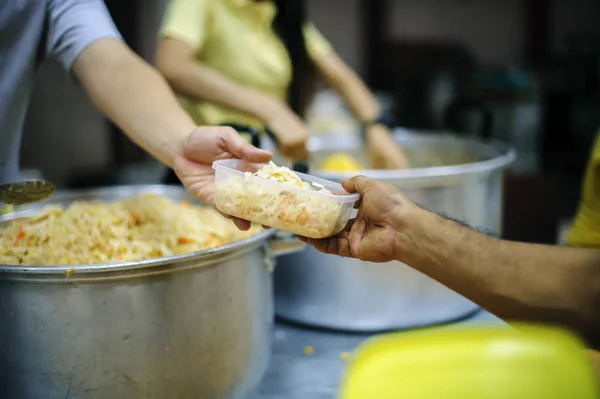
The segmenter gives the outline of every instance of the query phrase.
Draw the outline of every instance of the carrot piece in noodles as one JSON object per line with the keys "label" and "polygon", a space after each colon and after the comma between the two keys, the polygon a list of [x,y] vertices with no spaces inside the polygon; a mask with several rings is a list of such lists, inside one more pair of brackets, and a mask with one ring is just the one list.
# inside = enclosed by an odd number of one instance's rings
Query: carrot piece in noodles
{"label": "carrot piece in noodles", "polygon": [[14,245],[15,247],[19,247],[20,243],[23,238],[25,238],[26,234],[22,226],[21,226],[18,231],[15,241]]}
{"label": "carrot piece in noodles", "polygon": [[180,236],[177,241],[178,245],[182,245],[187,244],[193,241],[193,240],[189,238],[184,236]]}

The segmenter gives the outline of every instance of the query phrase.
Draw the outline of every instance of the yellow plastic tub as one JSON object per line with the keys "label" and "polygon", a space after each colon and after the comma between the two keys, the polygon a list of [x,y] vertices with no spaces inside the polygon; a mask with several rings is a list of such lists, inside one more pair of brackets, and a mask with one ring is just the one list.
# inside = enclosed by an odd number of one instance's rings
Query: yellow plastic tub
{"label": "yellow plastic tub", "polygon": [[558,399],[594,399],[599,396],[593,367],[582,343],[572,334],[560,329],[530,325],[514,325],[518,329],[510,329],[500,326],[472,326],[453,329],[439,329],[384,335],[368,341],[358,349],[349,365],[341,386],[339,399]]}

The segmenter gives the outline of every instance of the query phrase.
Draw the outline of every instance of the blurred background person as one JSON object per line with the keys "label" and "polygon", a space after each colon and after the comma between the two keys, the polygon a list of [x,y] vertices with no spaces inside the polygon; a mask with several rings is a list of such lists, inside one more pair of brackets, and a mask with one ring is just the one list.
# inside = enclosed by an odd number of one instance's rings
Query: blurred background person
{"label": "blurred background person", "polygon": [[196,123],[219,124],[237,123],[261,130],[268,129],[274,134],[280,154],[292,159],[303,159],[307,157],[306,142],[310,132],[303,119],[314,94],[316,79],[320,77],[341,96],[363,126],[371,161],[376,168],[406,168],[406,157],[380,118],[380,112],[376,100],[362,81],[335,52],[331,45],[307,19],[303,0],[172,0],[167,4],[156,55],[156,65],[180,97],[184,108],[192,117]]}
{"label": "blurred background person", "polygon": [[584,177],[580,203],[572,227],[568,233],[566,241],[567,245],[574,247],[578,247],[600,249],[600,145],[600,129],[596,136],[596,140],[590,155],[586,172]]}

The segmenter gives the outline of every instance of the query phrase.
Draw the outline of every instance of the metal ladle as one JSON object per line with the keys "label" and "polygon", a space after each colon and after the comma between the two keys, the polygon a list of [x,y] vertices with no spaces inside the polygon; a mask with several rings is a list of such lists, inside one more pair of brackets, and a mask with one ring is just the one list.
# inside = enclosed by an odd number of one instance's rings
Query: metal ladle
{"label": "metal ladle", "polygon": [[50,182],[42,180],[28,180],[24,181],[9,183],[0,185],[0,201],[10,205],[22,205],[43,200],[50,197],[55,192],[55,186]]}

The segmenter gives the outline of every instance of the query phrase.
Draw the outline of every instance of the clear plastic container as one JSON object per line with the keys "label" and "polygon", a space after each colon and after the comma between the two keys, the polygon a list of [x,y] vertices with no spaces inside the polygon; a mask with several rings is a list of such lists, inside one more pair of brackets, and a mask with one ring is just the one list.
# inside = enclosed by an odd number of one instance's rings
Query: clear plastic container
{"label": "clear plastic container", "polygon": [[295,172],[302,180],[309,183],[316,189],[325,188],[332,193],[309,190],[251,174],[264,165],[252,164],[239,160],[220,160],[212,163],[216,173],[215,180],[215,204],[223,213],[256,223],[276,228],[307,237],[319,239],[335,235],[345,227],[352,214],[354,203],[361,197],[357,194],[350,194],[338,183]]}

